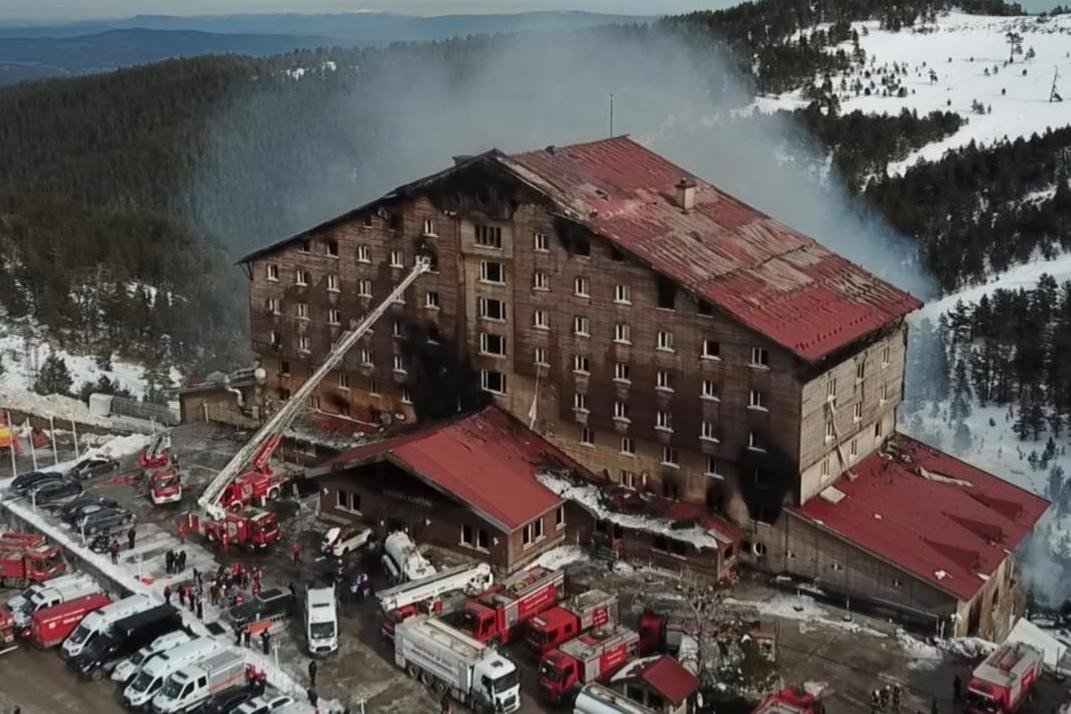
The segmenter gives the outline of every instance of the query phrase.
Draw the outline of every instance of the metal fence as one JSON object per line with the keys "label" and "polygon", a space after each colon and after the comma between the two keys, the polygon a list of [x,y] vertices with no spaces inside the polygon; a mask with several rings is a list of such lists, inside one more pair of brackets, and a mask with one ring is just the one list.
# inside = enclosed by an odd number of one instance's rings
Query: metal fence
{"label": "metal fence", "polygon": [[159,424],[167,426],[177,426],[180,422],[180,417],[178,413],[164,405],[142,402],[127,398],[115,396],[111,400],[110,410],[112,415],[117,415],[131,417],[148,421],[153,420]]}

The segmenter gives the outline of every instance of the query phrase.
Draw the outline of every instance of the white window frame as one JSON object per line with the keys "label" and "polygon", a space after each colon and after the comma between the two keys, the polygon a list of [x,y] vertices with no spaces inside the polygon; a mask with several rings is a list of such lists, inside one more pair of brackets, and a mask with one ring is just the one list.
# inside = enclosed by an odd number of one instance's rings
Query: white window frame
{"label": "white window frame", "polygon": [[761,440],[755,431],[748,431],[748,444],[747,449],[758,452],[764,452],[767,450],[761,444]]}
{"label": "white window frame", "polygon": [[615,284],[615,290],[614,301],[616,304],[631,305],[631,286],[624,284]]}
{"label": "white window frame", "polygon": [[889,389],[887,384],[881,384],[879,392],[879,404],[883,404],[887,403],[889,399],[888,395]]}
{"label": "white window frame", "polygon": [[543,347],[536,347],[534,350],[534,365],[541,367],[550,367],[549,363],[547,360],[547,349]]}
{"label": "white window frame", "polygon": [[574,392],[574,405],[573,407],[574,411],[585,413],[590,413],[587,404],[587,394],[580,392]]}
{"label": "white window frame", "polygon": [[862,420],[862,416],[863,406],[862,402],[857,402],[853,407],[853,422],[856,423],[860,422]]}
{"label": "white window frame", "polygon": [[328,324],[332,325],[337,326],[341,324],[341,311],[336,308],[329,308],[328,313]]}
{"label": "white window frame", "polygon": [[828,455],[821,461],[820,472],[820,477],[828,477],[830,474],[830,459]]}
{"label": "white window frame", "polygon": [[440,299],[438,291],[428,290],[425,294],[425,309],[440,310]]}
{"label": "white window frame", "polygon": [[404,356],[399,354],[394,354],[392,360],[392,371],[397,374],[406,374],[407,370],[405,364]]}
{"label": "white window frame", "polygon": [[618,344],[627,345],[631,345],[631,327],[629,323],[615,323],[613,342]]}
{"label": "white window frame", "polygon": [[720,479],[724,479],[724,475],[721,473],[720,466],[720,461],[717,456],[708,455],[706,459],[706,463],[704,475],[713,478]]}
{"label": "white window frame", "polygon": [[891,362],[891,348],[889,345],[885,345],[882,350],[881,364],[882,368],[887,367]]}
{"label": "white window frame", "polygon": [[827,383],[827,399],[831,399],[835,400],[837,396],[837,377],[830,377]]}
{"label": "white window frame", "polygon": [[374,354],[372,350],[367,348],[361,348],[359,355],[360,364],[364,366],[374,366]]}
{"label": "white window frame", "polygon": [[714,421],[707,420],[702,420],[701,423],[700,438],[701,440],[713,443],[719,443],[720,439],[717,435],[717,427]]}
{"label": "white window frame", "polygon": [[825,423],[825,441],[828,442],[832,441],[835,437],[835,427],[834,423],[832,419],[827,419]]}
{"label": "white window frame", "polygon": [[328,274],[327,279],[327,283],[326,290],[329,292],[340,292],[340,285],[339,276],[336,274]]}
{"label": "white window frame", "polygon": [[533,328],[540,330],[550,330],[549,315],[546,310],[538,309],[533,312]]}
{"label": "white window frame", "polygon": [[536,253],[550,253],[549,244],[549,238],[548,234],[540,232],[535,232],[533,235],[533,248]]}
{"label": "white window frame", "polygon": [[865,359],[862,359],[857,362],[856,367],[856,382],[862,382],[865,378],[866,364]]}
{"label": "white window frame", "polygon": [[[508,387],[505,374],[494,370],[487,370],[485,369],[481,371],[481,389],[493,394],[503,395],[507,394]],[[500,390],[490,388],[490,377],[492,373],[498,376]]]}
{"label": "white window frame", "polygon": [[275,297],[269,297],[267,300],[267,307],[269,312],[274,315],[281,315],[281,302],[279,298]]}
{"label": "white window frame", "polygon": [[757,369],[769,369],[769,353],[767,349],[762,347],[753,347],[751,350],[751,360],[748,366]]}
{"label": "white window frame", "polygon": [[670,446],[663,446],[660,465],[673,468],[679,468],[679,455],[676,449]]}
{"label": "white window frame", "polygon": [[667,370],[658,370],[656,373],[656,382],[655,389],[659,391],[672,392],[674,391],[672,384],[672,374]]}
{"label": "white window frame", "polygon": [[614,381],[624,384],[631,384],[631,371],[629,363],[616,362],[614,369]]}
{"label": "white window frame", "polygon": [[297,302],[295,305],[295,314],[297,319],[302,320],[310,320],[310,311],[309,304],[304,302]]}
{"label": "white window frame", "polygon": [[574,315],[573,330],[574,335],[580,337],[590,337],[590,318],[583,315]]}
{"label": "white window frame", "polygon": [[374,288],[372,280],[366,279],[359,279],[357,283],[357,295],[360,297],[372,297]]}
{"label": "white window frame", "polygon": [[305,287],[311,283],[311,274],[309,271],[302,269],[297,269],[295,272],[295,285]]}
{"label": "white window frame", "polygon": [[655,429],[659,431],[673,433],[672,422],[672,415],[670,411],[664,410],[657,410],[656,413]]}
{"label": "white window frame", "polygon": [[850,443],[849,448],[849,457],[852,461],[858,457],[858,439],[853,438]]}
{"label": "white window frame", "polygon": [[[702,345],[701,359],[716,361],[721,361],[720,350],[720,342],[710,338],[703,338]],[[713,345],[717,351],[717,353],[710,352],[707,348]]]}
{"label": "white window frame", "polygon": [[403,385],[401,388],[401,394],[400,401],[404,404],[412,404],[411,392],[407,386]]}
{"label": "white window frame", "polygon": [[395,249],[390,251],[388,260],[389,262],[389,267],[394,268],[401,268],[405,267],[404,251]]}
{"label": "white window frame", "polygon": [[496,250],[502,250],[503,245],[502,228],[491,224],[481,223],[473,224],[473,237],[474,245],[481,248]]}
{"label": "white window frame", "polygon": [[344,372],[338,372],[336,376],[336,383],[339,388],[343,390],[350,391],[349,375]]}
{"label": "white window frame", "polygon": [[621,485],[628,489],[635,490],[636,488],[636,473],[630,470],[621,470],[619,476]]}
{"label": "white window frame", "polygon": [[436,233],[435,222],[433,219],[427,218],[423,220],[423,230],[422,235],[429,237],[436,237],[439,235]]}
{"label": "white window frame", "polygon": [[590,298],[590,280],[585,276],[576,276],[574,279],[574,297]]}
{"label": "white window frame", "polygon": [[614,414],[613,418],[618,421],[631,422],[628,402],[617,400],[614,403]]}
{"label": "white window frame", "polygon": [[299,335],[298,340],[298,352],[309,353],[311,352],[311,343],[310,339],[308,335]]}
{"label": "white window frame", "polygon": [[[502,358],[506,356],[506,340],[505,336],[492,333],[480,332],[480,352],[482,355]],[[500,342],[501,352],[494,352],[490,350],[491,337],[497,337]]]}
{"label": "white window frame", "polygon": [[636,457],[635,442],[633,438],[628,436],[622,436],[620,442],[619,453],[631,457]]}
{"label": "white window frame", "polygon": [[358,244],[356,252],[356,262],[370,264],[371,262],[371,251],[369,246],[365,244]]}
{"label": "white window frame", "polygon": [[763,391],[756,389],[749,389],[749,403],[748,408],[752,410],[767,412],[768,408],[766,395]]}
{"label": "white window frame", "polygon": [[667,352],[674,352],[674,334],[670,331],[661,331],[657,332],[656,350]]}
{"label": "white window frame", "polygon": [[267,264],[267,280],[275,282],[279,281],[279,264]]}
{"label": "white window frame", "polygon": [[[481,319],[502,323],[506,323],[506,314],[507,310],[505,301],[495,298],[490,298],[481,296],[477,298],[478,308],[478,313]],[[500,317],[494,317],[489,315],[488,305],[493,301],[497,303],[501,306]]]}
{"label": "white window frame", "polygon": [[336,258],[340,257],[340,247],[337,239],[326,239],[324,242],[324,253],[326,257]]}
{"label": "white window frame", "polygon": [[550,283],[548,273],[541,271],[535,271],[533,274],[533,285],[532,289],[535,291],[548,292],[550,289],[549,285]]}
{"label": "white window frame", "polygon": [[[480,282],[493,285],[506,285],[505,270],[505,266],[502,262],[483,260],[480,263]],[[499,280],[495,280],[490,277],[489,265],[498,265]]]}
{"label": "white window frame", "polygon": [[594,430],[586,426],[580,428],[579,445],[590,447],[595,447],[595,434]]}
{"label": "white window frame", "polygon": [[700,398],[704,400],[713,401],[720,401],[720,392],[718,388],[718,383],[712,379],[704,379],[701,383],[701,389]]}
{"label": "white window frame", "polygon": [[585,375],[590,375],[590,358],[588,355],[574,354],[573,369],[574,374]]}

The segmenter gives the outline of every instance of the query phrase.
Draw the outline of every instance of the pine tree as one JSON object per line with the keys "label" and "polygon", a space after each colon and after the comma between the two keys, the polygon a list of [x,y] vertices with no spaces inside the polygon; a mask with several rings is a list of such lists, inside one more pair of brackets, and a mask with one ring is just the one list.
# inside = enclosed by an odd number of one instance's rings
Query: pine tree
{"label": "pine tree", "polygon": [[958,455],[965,455],[970,451],[972,440],[969,428],[964,421],[959,421],[956,427],[953,439],[952,447]]}
{"label": "pine tree", "polygon": [[33,388],[38,394],[47,395],[52,394],[69,395],[73,381],[68,368],[63,358],[52,352],[45,360],[34,381]]}
{"label": "pine tree", "polygon": [[972,414],[970,405],[971,393],[967,372],[966,361],[962,358],[956,362],[953,395],[949,415],[951,420],[961,422]]}

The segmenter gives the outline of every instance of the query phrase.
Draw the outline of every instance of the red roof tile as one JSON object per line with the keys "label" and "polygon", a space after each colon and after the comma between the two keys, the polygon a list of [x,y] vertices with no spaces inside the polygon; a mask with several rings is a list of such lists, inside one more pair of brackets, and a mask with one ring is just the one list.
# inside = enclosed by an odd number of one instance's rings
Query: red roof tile
{"label": "red roof tile", "polygon": [[446,492],[511,532],[562,503],[561,499],[534,478],[550,461],[574,470],[581,468],[549,443],[493,405],[482,411],[393,438],[371,443],[347,450],[326,463],[341,468],[382,460],[389,460],[410,471],[434,487]]}
{"label": "red roof tile", "polygon": [[[536,188],[547,190],[573,217],[693,293],[713,303],[732,318],[809,361],[815,361],[920,307],[919,301],[808,238],[694,176],[625,136],[613,139],[498,158],[509,169],[535,174],[529,178]],[[675,202],[675,185],[685,176],[697,184],[694,210],[683,212]]]}
{"label": "red roof tile", "polygon": [[858,477],[854,481],[843,475],[834,486],[845,496],[835,504],[819,495],[797,510],[799,514],[874,554],[965,600],[973,596],[1009,553],[1023,540],[1048,507],[1048,502],[997,477],[907,437],[896,436],[886,452],[876,452],[862,461],[853,471]]}
{"label": "red roof tile", "polygon": [[661,655],[633,661],[613,677],[614,682],[626,679],[639,679],[669,702],[675,707],[689,698],[698,690],[699,682],[696,676],[682,666],[679,662],[669,655]]}

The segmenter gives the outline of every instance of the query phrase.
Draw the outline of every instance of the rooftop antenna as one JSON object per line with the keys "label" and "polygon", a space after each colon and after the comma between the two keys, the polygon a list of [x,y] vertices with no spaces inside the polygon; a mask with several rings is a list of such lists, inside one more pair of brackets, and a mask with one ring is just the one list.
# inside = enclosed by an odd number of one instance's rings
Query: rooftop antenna
{"label": "rooftop antenna", "polygon": [[612,138],[614,135],[614,96],[612,92],[609,95],[609,136]]}
{"label": "rooftop antenna", "polygon": [[1059,75],[1058,70],[1058,65],[1054,69],[1054,76],[1049,99],[1049,103],[1062,102],[1062,97],[1057,90],[1057,83]]}

